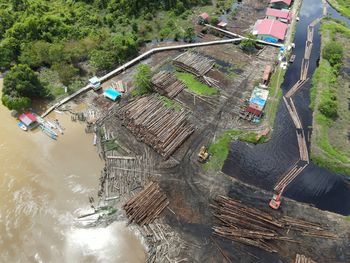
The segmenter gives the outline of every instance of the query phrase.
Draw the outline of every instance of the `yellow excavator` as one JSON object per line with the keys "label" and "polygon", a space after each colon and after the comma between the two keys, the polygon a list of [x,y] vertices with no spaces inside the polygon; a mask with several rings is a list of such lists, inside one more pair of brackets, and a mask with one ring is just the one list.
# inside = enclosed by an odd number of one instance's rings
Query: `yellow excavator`
{"label": "yellow excavator", "polygon": [[202,146],[200,149],[200,150],[198,154],[198,162],[203,163],[204,163],[208,160],[209,156],[209,154],[208,150],[206,146]]}

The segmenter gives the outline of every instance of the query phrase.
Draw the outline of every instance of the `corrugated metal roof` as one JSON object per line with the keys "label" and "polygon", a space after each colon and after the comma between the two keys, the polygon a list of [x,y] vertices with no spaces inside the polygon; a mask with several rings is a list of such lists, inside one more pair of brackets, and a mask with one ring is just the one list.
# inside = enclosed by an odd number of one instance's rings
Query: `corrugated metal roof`
{"label": "corrugated metal roof", "polygon": [[205,12],[200,15],[201,18],[206,20],[206,19],[210,18],[209,17],[208,13]]}
{"label": "corrugated metal roof", "polygon": [[271,36],[280,40],[284,40],[286,32],[288,27],[286,24],[276,20],[268,19],[263,19],[257,21],[254,27],[254,33],[260,35],[267,35]]}
{"label": "corrugated metal roof", "polygon": [[112,88],[108,88],[108,89],[104,91],[103,95],[108,98],[114,101],[121,96],[121,93],[116,90]]}
{"label": "corrugated metal roof", "polygon": [[20,121],[24,123],[27,126],[29,126],[37,120],[35,116],[31,113],[27,112],[28,113],[24,113],[19,116]]}
{"label": "corrugated metal roof", "polygon": [[292,1],[293,0],[271,0],[270,3],[277,3],[282,2],[288,5],[289,7],[290,5]]}
{"label": "corrugated metal roof", "polygon": [[266,15],[267,16],[272,16],[277,18],[288,19],[286,20],[290,21],[292,16],[290,11],[286,10],[281,10],[272,8],[267,8]]}
{"label": "corrugated metal roof", "polygon": [[249,99],[250,104],[254,104],[263,109],[265,105],[268,98],[269,92],[268,90],[261,89],[257,87],[255,87],[252,93],[250,100]]}

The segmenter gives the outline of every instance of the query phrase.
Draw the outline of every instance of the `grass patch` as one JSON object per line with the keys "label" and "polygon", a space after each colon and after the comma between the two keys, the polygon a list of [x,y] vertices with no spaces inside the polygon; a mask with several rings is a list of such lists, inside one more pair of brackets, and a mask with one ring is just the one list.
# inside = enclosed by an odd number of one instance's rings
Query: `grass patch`
{"label": "grass patch", "polygon": [[182,108],[181,105],[168,98],[164,96],[158,95],[158,99],[162,101],[164,106],[168,108],[172,108],[176,110],[174,111],[181,111]]}
{"label": "grass patch", "polygon": [[218,93],[218,89],[211,87],[208,86],[202,83],[196,79],[195,78],[192,74],[180,72],[177,72],[176,75],[178,78],[179,79],[184,82],[188,89],[197,94],[202,95],[208,95],[206,96],[214,95]]}
{"label": "grass patch", "polygon": [[105,147],[106,151],[110,151],[115,150],[119,148],[119,146],[116,142],[115,140],[110,140],[105,142]]}
{"label": "grass patch", "polygon": [[275,124],[274,123],[276,117],[279,104],[283,95],[282,89],[280,88],[284,80],[284,78],[286,71],[280,67],[278,67],[276,71],[271,76],[269,85],[270,89],[270,97],[268,101],[267,102],[265,110],[265,117],[267,118],[268,122],[271,127]]}
{"label": "grass patch", "polygon": [[217,171],[221,169],[229,153],[229,147],[230,143],[234,140],[239,140],[247,142],[256,144],[265,142],[267,138],[263,137],[258,141],[257,138],[257,134],[253,132],[249,132],[237,130],[228,130],[218,137],[217,140],[209,145],[208,150],[211,155],[210,159],[204,166],[204,170]]}
{"label": "grass patch", "polygon": [[[350,125],[349,121],[346,117],[348,114],[347,101],[340,98],[345,95],[348,84],[344,82],[339,74],[340,67],[331,65],[330,62],[323,57],[321,57],[320,63],[313,76],[312,81],[312,86],[310,92],[310,108],[314,110],[313,123],[314,130],[311,145],[311,158],[313,162],[320,166],[335,172],[350,175],[350,157],[348,152],[344,151],[344,145],[347,145],[347,139],[344,133]],[[333,41],[348,41],[350,38],[350,30],[340,23],[331,19],[325,19],[322,23],[321,29],[322,35],[322,49]],[[335,116],[328,116],[326,113],[332,109],[339,113]],[[327,103],[333,106],[327,111],[324,110],[323,105],[327,105]],[[349,49],[346,54],[350,53]]]}
{"label": "grass patch", "polygon": [[346,216],[345,219],[350,222],[350,216]]}
{"label": "grass patch", "polygon": [[338,11],[343,15],[346,16],[350,18],[350,4],[349,0],[328,0],[329,3]]}

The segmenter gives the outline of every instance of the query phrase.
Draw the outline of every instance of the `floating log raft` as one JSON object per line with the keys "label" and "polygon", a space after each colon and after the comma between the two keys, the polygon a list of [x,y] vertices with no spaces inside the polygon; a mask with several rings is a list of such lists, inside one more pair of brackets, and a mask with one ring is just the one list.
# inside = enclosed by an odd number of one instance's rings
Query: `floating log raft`
{"label": "floating log raft", "polygon": [[154,89],[160,94],[172,99],[173,98],[181,92],[186,86],[184,83],[177,79],[175,75],[172,73],[164,71],[160,71],[160,72],[153,76],[151,82]]}
{"label": "floating log raft", "polygon": [[188,51],[180,55],[173,60],[173,64],[180,69],[193,74],[197,76],[197,77],[202,76],[204,76],[207,72],[211,70],[215,63],[215,61],[207,58],[196,53]]}
{"label": "floating log raft", "polygon": [[[298,242],[291,237],[296,237],[300,235],[311,236],[319,238],[338,238],[335,235],[327,231],[320,225],[315,223],[289,217],[284,217],[277,219],[265,212],[251,207],[246,206],[240,202],[225,196],[218,196],[213,205],[210,206],[214,209],[214,215],[219,221],[218,225],[213,226],[214,235],[248,245],[254,246],[269,252],[278,252],[278,245],[280,241],[294,242]],[[296,231],[299,233],[290,234],[290,231]]]}
{"label": "floating log raft", "polygon": [[153,222],[163,211],[169,204],[169,202],[164,192],[163,192],[158,184],[154,182],[150,182],[145,188],[145,189],[136,195],[127,202],[123,207],[126,213],[129,218],[130,222],[134,222],[142,226],[147,225]]}
{"label": "floating log raft", "polygon": [[294,263],[317,263],[310,258],[308,258],[305,256],[300,254],[296,254],[296,257]]}
{"label": "floating log raft", "polygon": [[135,135],[137,139],[144,142],[152,147],[156,151],[166,159],[178,149],[195,130],[195,128],[187,119],[187,114],[183,111],[177,112],[173,109],[165,107],[162,101],[161,101],[155,96],[145,96],[130,102],[117,111],[117,116],[122,120],[124,125]]}

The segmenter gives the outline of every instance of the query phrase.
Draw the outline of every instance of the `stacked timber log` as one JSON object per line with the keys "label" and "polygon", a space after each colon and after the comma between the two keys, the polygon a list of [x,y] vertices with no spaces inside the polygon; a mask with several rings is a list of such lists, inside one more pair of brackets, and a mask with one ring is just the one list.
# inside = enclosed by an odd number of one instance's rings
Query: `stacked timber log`
{"label": "stacked timber log", "polygon": [[211,70],[215,63],[215,61],[207,58],[196,53],[188,51],[180,55],[173,60],[173,64],[180,69],[193,74],[197,76],[197,77],[202,76],[204,76],[207,72]]}
{"label": "stacked timber log", "polygon": [[308,258],[305,256],[300,254],[296,254],[296,257],[294,263],[317,263],[310,258]]}
{"label": "stacked timber log", "polygon": [[159,100],[156,96],[145,96],[130,102],[130,103],[123,106],[117,111],[117,115],[123,122],[123,123],[139,140],[144,142],[149,145],[161,155],[165,158],[167,158],[179,148],[190,135],[194,132],[195,128],[187,119],[187,114],[183,111],[177,112],[173,109],[165,107],[163,102]]}
{"label": "stacked timber log", "polygon": [[160,188],[158,184],[154,182],[150,182],[144,189],[144,190],[139,193],[129,200],[123,207],[128,217],[130,222],[134,222],[141,226],[150,224],[158,217],[169,204],[169,202],[164,192]]}
{"label": "stacked timber log", "polygon": [[[254,246],[269,252],[278,252],[278,245],[280,241],[295,242],[297,241],[292,238],[300,235],[309,236],[320,238],[336,238],[338,237],[324,229],[321,225],[299,219],[284,217],[276,219],[269,214],[260,210],[246,206],[238,201],[224,196],[218,196],[214,205],[210,205],[214,210],[214,216],[221,222],[217,225],[213,226],[214,235],[218,236],[247,245]],[[297,234],[291,234],[291,231],[297,231]]]}
{"label": "stacked timber log", "polygon": [[172,99],[173,98],[177,95],[186,87],[184,83],[177,79],[176,76],[172,73],[164,71],[160,71],[160,72],[153,76],[151,82],[154,89],[160,94]]}

